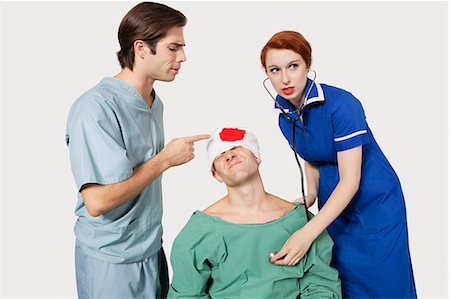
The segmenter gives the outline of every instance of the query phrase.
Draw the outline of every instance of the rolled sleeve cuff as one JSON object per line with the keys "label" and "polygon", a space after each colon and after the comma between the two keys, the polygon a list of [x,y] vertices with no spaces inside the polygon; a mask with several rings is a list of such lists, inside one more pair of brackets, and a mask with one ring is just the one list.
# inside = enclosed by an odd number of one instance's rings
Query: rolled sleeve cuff
{"label": "rolled sleeve cuff", "polygon": [[76,180],[76,184],[78,188],[79,192],[80,192],[82,187],[87,184],[94,184],[107,185],[112,184],[119,183],[128,179],[132,176],[133,172],[132,168],[131,170],[127,169],[124,173],[119,175],[102,178],[103,177],[88,176],[85,178],[77,178]]}
{"label": "rolled sleeve cuff", "polygon": [[369,139],[368,132],[367,130],[362,130],[340,137],[335,137],[334,139],[337,152],[338,151],[342,151],[350,149],[359,146],[369,143]]}

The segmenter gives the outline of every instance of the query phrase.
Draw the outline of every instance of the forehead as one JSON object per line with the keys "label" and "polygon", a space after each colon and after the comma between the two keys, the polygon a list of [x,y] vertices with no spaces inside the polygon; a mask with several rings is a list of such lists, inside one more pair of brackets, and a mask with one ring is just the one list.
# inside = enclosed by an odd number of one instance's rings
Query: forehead
{"label": "forehead", "polygon": [[284,64],[289,63],[296,60],[304,61],[301,55],[289,49],[271,49],[267,51],[266,61],[266,65],[271,65]]}
{"label": "forehead", "polygon": [[160,44],[162,45],[175,44],[184,46],[185,44],[184,36],[183,31],[183,27],[172,27],[172,28],[168,30],[166,36],[159,40],[158,45]]}

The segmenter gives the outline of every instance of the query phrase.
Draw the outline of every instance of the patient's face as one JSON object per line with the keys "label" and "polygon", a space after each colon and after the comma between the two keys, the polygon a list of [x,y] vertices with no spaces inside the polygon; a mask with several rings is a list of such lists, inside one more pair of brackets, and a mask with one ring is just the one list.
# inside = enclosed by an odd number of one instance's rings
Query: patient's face
{"label": "patient's face", "polygon": [[260,162],[251,151],[243,147],[239,146],[222,153],[214,159],[214,165],[215,171],[213,172],[214,176],[219,182],[223,182],[230,187],[244,182],[253,175],[257,173]]}

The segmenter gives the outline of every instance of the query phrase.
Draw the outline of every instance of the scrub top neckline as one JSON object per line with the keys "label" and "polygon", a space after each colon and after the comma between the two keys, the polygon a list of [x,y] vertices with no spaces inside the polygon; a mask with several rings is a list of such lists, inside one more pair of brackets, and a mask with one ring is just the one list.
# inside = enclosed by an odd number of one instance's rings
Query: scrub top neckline
{"label": "scrub top neckline", "polygon": [[194,215],[197,215],[207,219],[222,223],[227,225],[241,227],[263,227],[273,225],[283,221],[284,219],[288,218],[288,216],[298,210],[300,205],[298,202],[292,202],[295,206],[289,210],[281,216],[279,218],[262,223],[249,223],[247,224],[235,223],[228,221],[216,216],[209,215],[199,210],[194,211]]}
{"label": "scrub top neckline", "polygon": [[151,111],[153,111],[159,107],[161,101],[155,90],[155,96],[152,103],[151,107],[149,106],[143,97],[134,86],[127,82],[123,80],[116,77],[106,77],[102,80],[108,82],[118,85],[125,90],[131,93],[135,98],[139,99],[139,101],[135,101],[138,105]]}

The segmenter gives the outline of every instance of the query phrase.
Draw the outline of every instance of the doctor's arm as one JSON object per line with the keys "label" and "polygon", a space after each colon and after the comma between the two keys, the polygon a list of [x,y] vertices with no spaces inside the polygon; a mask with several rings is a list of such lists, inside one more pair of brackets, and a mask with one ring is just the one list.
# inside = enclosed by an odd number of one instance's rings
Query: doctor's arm
{"label": "doctor's arm", "polygon": [[82,186],[81,193],[87,210],[90,215],[95,217],[101,215],[118,207],[134,198],[158,176],[171,167],[180,165],[186,163],[194,158],[194,142],[208,138],[210,137],[207,134],[178,138],[172,140],[156,155],[139,166],[134,168],[131,176],[127,179],[118,183],[101,185],[102,184],[86,184]]}
{"label": "doctor's arm", "polygon": [[280,265],[296,265],[308,250],[314,240],[337,218],[348,205],[358,190],[361,176],[362,156],[362,145],[348,150],[337,152],[338,169],[340,180],[324,206],[320,210],[315,217],[308,222],[288,239],[282,248],[271,260],[272,263]]}

